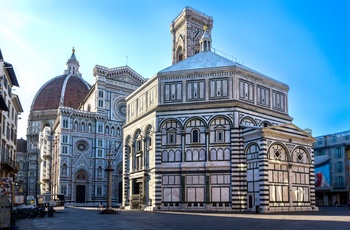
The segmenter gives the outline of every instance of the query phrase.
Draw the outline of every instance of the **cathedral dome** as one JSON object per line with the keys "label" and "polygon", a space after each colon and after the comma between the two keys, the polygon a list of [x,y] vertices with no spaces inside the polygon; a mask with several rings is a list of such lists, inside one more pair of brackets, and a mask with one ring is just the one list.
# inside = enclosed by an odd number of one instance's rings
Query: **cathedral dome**
{"label": "cathedral dome", "polygon": [[75,54],[74,55],[75,49],[67,63],[67,70],[65,70],[64,74],[56,77],[50,80],[41,87],[37,93],[32,103],[31,107],[31,111],[47,110],[56,109],[60,106],[65,106],[77,109],[81,103],[88,93],[91,87],[89,83],[84,80],[78,70],[79,68],[79,63],[76,59]]}

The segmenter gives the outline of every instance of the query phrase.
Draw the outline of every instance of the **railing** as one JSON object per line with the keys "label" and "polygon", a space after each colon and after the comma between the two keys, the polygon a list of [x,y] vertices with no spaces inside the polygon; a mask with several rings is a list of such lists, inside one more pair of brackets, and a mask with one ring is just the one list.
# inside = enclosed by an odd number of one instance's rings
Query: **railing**
{"label": "railing", "polygon": [[12,168],[16,171],[18,171],[20,168],[18,163],[13,159],[8,155],[10,154],[2,153],[1,154],[1,164],[6,164]]}

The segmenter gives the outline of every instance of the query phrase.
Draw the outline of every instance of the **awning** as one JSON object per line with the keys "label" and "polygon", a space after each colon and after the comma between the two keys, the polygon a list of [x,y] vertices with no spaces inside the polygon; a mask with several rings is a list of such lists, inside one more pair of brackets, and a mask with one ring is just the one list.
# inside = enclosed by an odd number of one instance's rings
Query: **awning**
{"label": "awning", "polygon": [[10,77],[10,79],[12,83],[12,85],[19,87],[19,86],[15,73],[14,69],[12,65],[12,64],[5,62],[4,62],[6,70],[8,73]]}

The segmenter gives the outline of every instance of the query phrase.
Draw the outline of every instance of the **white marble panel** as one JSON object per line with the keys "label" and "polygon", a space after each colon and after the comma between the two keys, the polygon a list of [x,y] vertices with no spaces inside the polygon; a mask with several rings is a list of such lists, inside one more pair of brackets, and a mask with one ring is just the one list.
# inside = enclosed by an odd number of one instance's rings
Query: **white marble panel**
{"label": "white marble panel", "polygon": [[162,179],[163,179],[162,183],[163,185],[167,185],[168,183],[168,176],[163,176]]}
{"label": "white marble panel", "polygon": [[193,178],[193,184],[198,184],[199,180],[198,176],[192,176]]}
{"label": "white marble panel", "polygon": [[283,186],[283,201],[286,202],[290,199],[288,199],[289,197],[288,186]]}
{"label": "white marble panel", "polygon": [[166,202],[171,202],[171,197],[172,193],[171,188],[163,188],[163,200]]}
{"label": "white marble panel", "polygon": [[260,189],[259,182],[254,182],[254,191],[256,192],[260,191]]}
{"label": "white marble panel", "polygon": [[229,202],[230,193],[229,191],[229,187],[222,187],[221,190],[221,201],[224,202]]}
{"label": "white marble panel", "polygon": [[282,186],[275,186],[276,192],[276,201],[282,201]]}
{"label": "white marble panel", "polygon": [[212,193],[211,198],[212,196],[212,200],[210,201],[215,202],[220,202],[220,188],[218,187],[213,187],[211,191]]}
{"label": "white marble panel", "polygon": [[254,180],[259,180],[259,169],[254,169]]}
{"label": "white marble panel", "polygon": [[288,183],[289,179],[288,176],[288,172],[283,172],[284,183]]}
{"label": "white marble panel", "polygon": [[169,161],[172,162],[175,160],[175,156],[173,155],[175,155],[173,151],[170,151],[169,154]]}
{"label": "white marble panel", "polygon": [[211,178],[211,184],[217,184],[217,175],[212,175]]}
{"label": "white marble panel", "polygon": [[283,172],[281,171],[279,171],[278,174],[278,182],[283,182],[284,180],[283,176]]}
{"label": "white marble panel", "polygon": [[199,156],[197,155],[199,155],[198,151],[194,150],[196,151],[193,151],[193,161],[198,161],[199,160]]}
{"label": "white marble panel", "polygon": [[205,198],[204,193],[204,188],[196,188],[196,201],[199,202],[204,202]]}
{"label": "white marble panel", "polygon": [[186,176],[186,184],[192,184],[192,176]]}
{"label": "white marble panel", "polygon": [[218,175],[218,182],[219,184],[223,184],[223,175]]}
{"label": "white marble panel", "polygon": [[180,161],[181,159],[181,152],[180,151],[176,151],[175,154],[175,161]]}
{"label": "white marble panel", "polygon": [[250,169],[248,170],[247,171],[247,181],[253,181],[253,174],[254,170]]}
{"label": "white marble panel", "polygon": [[224,176],[225,178],[224,183],[226,184],[230,184],[230,175],[226,175]]}
{"label": "white marble panel", "polygon": [[190,202],[195,202],[195,198],[196,196],[195,191],[196,193],[195,188],[187,188],[187,201]]}
{"label": "white marble panel", "polygon": [[253,182],[249,182],[247,183],[248,187],[248,192],[253,192],[254,186],[253,188],[254,184]]}
{"label": "white marble panel", "polygon": [[172,201],[175,202],[179,202],[180,200],[180,188],[173,188],[172,191]]}
{"label": "white marble panel", "polygon": [[203,176],[199,176],[199,184],[205,184],[205,177]]}
{"label": "white marble panel", "polygon": [[270,201],[275,201],[275,186],[270,186]]}
{"label": "white marble panel", "polygon": [[169,184],[174,184],[175,181],[174,176],[169,176]]}
{"label": "white marble panel", "polygon": [[180,184],[180,176],[175,176],[175,184]]}

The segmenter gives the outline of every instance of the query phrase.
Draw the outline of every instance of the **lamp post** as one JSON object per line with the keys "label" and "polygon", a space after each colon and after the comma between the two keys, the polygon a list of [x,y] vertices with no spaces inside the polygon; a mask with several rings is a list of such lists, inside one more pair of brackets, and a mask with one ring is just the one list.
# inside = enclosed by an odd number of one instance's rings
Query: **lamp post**
{"label": "lamp post", "polygon": [[112,195],[112,172],[115,170],[112,168],[110,156],[113,154],[107,154],[108,158],[108,165],[106,169],[104,170],[108,173],[107,184],[108,184],[107,191],[107,205],[106,209],[102,210],[101,213],[102,214],[117,214],[117,213],[112,207],[112,201],[111,203]]}

